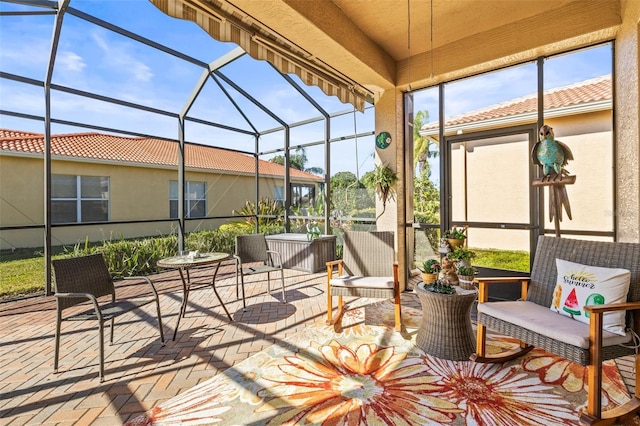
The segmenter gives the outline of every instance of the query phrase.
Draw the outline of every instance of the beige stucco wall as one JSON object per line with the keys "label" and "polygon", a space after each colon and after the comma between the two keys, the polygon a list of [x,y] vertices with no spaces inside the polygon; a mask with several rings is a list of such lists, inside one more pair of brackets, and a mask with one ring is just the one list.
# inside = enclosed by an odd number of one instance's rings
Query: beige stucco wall
{"label": "beige stucco wall", "polygon": [[640,241],[640,107],[639,83],[640,79],[640,9],[638,0],[622,0],[622,13],[623,21],[616,40],[615,65],[616,69],[615,84],[616,138],[618,147],[616,161],[618,165],[617,170],[618,175],[616,185],[618,193],[615,215],[618,221],[618,237],[619,241],[634,242]]}
{"label": "beige stucco wall", "polygon": [[[53,160],[51,173],[90,176],[108,176],[110,180],[110,221],[160,220],[169,218],[169,182],[177,179],[177,171],[166,168],[136,167],[103,163]],[[43,225],[44,175],[42,158],[0,155],[0,225],[8,226]],[[255,181],[253,175],[214,174],[200,171],[186,171],[186,181],[206,182],[207,194],[207,216],[230,216],[233,210],[242,208],[246,200],[255,200]],[[54,245],[82,242],[87,238],[91,241],[99,241],[112,238],[164,235],[169,233],[177,227],[177,221],[125,224],[105,224],[59,227],[53,227],[52,238]],[[23,230],[1,230],[0,249],[9,249],[15,247],[38,247],[43,245],[43,229]],[[187,231],[216,228],[225,220],[204,219],[187,221]],[[283,186],[283,179],[260,178],[260,196],[274,197],[274,186]]]}

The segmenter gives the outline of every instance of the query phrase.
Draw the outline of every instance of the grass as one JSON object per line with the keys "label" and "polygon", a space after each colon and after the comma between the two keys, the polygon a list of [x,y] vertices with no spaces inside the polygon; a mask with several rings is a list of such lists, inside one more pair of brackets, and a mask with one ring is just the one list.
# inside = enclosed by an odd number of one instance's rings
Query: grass
{"label": "grass", "polygon": [[474,248],[472,249],[476,254],[476,258],[474,258],[472,262],[474,266],[478,266],[515,271],[530,272],[530,256],[528,252],[522,251],[515,251],[492,249],[478,249]]}
{"label": "grass", "polygon": [[32,258],[17,260],[2,261],[0,264],[0,297],[21,295],[43,291],[45,282],[44,257]]}

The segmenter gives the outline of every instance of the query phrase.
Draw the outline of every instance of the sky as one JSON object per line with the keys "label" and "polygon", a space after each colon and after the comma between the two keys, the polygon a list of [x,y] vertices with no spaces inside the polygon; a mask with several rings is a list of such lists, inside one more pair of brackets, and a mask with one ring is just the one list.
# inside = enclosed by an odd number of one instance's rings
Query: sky
{"label": "sky", "polygon": [[[172,56],[71,15],[66,14],[64,21],[52,80],[55,84],[177,113],[184,109],[203,71],[199,66]],[[194,23],[166,16],[147,0],[71,0],[71,7],[181,52],[203,63],[209,63],[236,48],[233,44],[216,41]],[[0,15],[0,71],[43,81],[46,76],[54,15],[22,16]],[[52,117],[156,136],[176,139],[178,126],[175,118],[132,109],[53,90],[52,95]],[[287,123],[294,123],[321,115],[266,62],[244,56],[223,68],[222,72]],[[445,112],[448,117],[535,92],[536,64],[526,64],[445,85]],[[557,87],[610,73],[610,46],[550,59],[545,62],[545,88]],[[326,96],[316,87],[307,86],[292,76],[329,113],[346,112],[331,122],[332,138],[374,131],[374,109],[370,108],[364,113],[354,112],[351,105],[341,103],[336,97]],[[189,111],[189,116],[249,130],[249,126],[214,81],[209,80]],[[373,168],[374,136],[367,136],[332,144],[331,174],[341,171],[351,171],[359,175]],[[43,92],[41,87],[0,79],[0,109],[42,116],[44,112]],[[199,124],[187,123],[186,140],[195,142],[253,152],[256,145],[252,136],[220,130]],[[280,127],[278,123],[242,97],[230,86],[223,84],[259,131]],[[322,121],[291,129],[292,145],[320,141],[324,138]],[[437,89],[415,91],[415,110],[429,110],[430,121],[437,121]],[[0,128],[43,132],[43,122],[0,115]],[[259,152],[269,152],[283,146],[283,132],[261,136]],[[324,167],[323,146],[306,147],[309,167]],[[91,129],[53,124],[52,133],[86,132]],[[0,12],[43,9],[0,2]],[[266,160],[276,154],[263,155]]]}

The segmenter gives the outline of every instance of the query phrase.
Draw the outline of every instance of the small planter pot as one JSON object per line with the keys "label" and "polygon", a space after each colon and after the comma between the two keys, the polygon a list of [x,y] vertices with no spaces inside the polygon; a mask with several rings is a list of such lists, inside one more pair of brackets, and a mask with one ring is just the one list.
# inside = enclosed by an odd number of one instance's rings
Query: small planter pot
{"label": "small planter pot", "polygon": [[458,275],[458,279],[459,285],[462,289],[469,290],[473,289],[475,288],[474,283],[474,276],[472,275],[470,276]]}
{"label": "small planter pot", "polygon": [[461,247],[464,243],[464,239],[447,239],[447,241],[449,244],[452,250],[453,250],[458,247]]}
{"label": "small planter pot", "polygon": [[424,284],[430,284],[434,282],[438,278],[438,274],[430,273],[424,273],[423,271],[422,276],[422,280]]}

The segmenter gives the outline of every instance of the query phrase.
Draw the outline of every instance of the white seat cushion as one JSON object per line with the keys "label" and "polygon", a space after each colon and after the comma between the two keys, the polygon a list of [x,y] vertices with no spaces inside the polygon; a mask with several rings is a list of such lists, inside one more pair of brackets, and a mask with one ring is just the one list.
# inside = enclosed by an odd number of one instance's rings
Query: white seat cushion
{"label": "white seat cushion", "polygon": [[394,281],[392,277],[374,277],[352,276],[344,275],[339,277],[333,278],[329,281],[331,286],[340,287],[354,287],[363,288],[386,289],[394,289]]}
{"label": "white seat cushion", "polygon": [[[524,301],[505,301],[501,302],[478,303],[478,312],[494,317],[555,340],[585,349],[589,349],[589,325],[551,311],[547,307],[538,305],[532,302]],[[603,346],[610,346],[622,343],[627,343],[631,340],[630,333],[622,336],[604,330],[603,335]]]}

